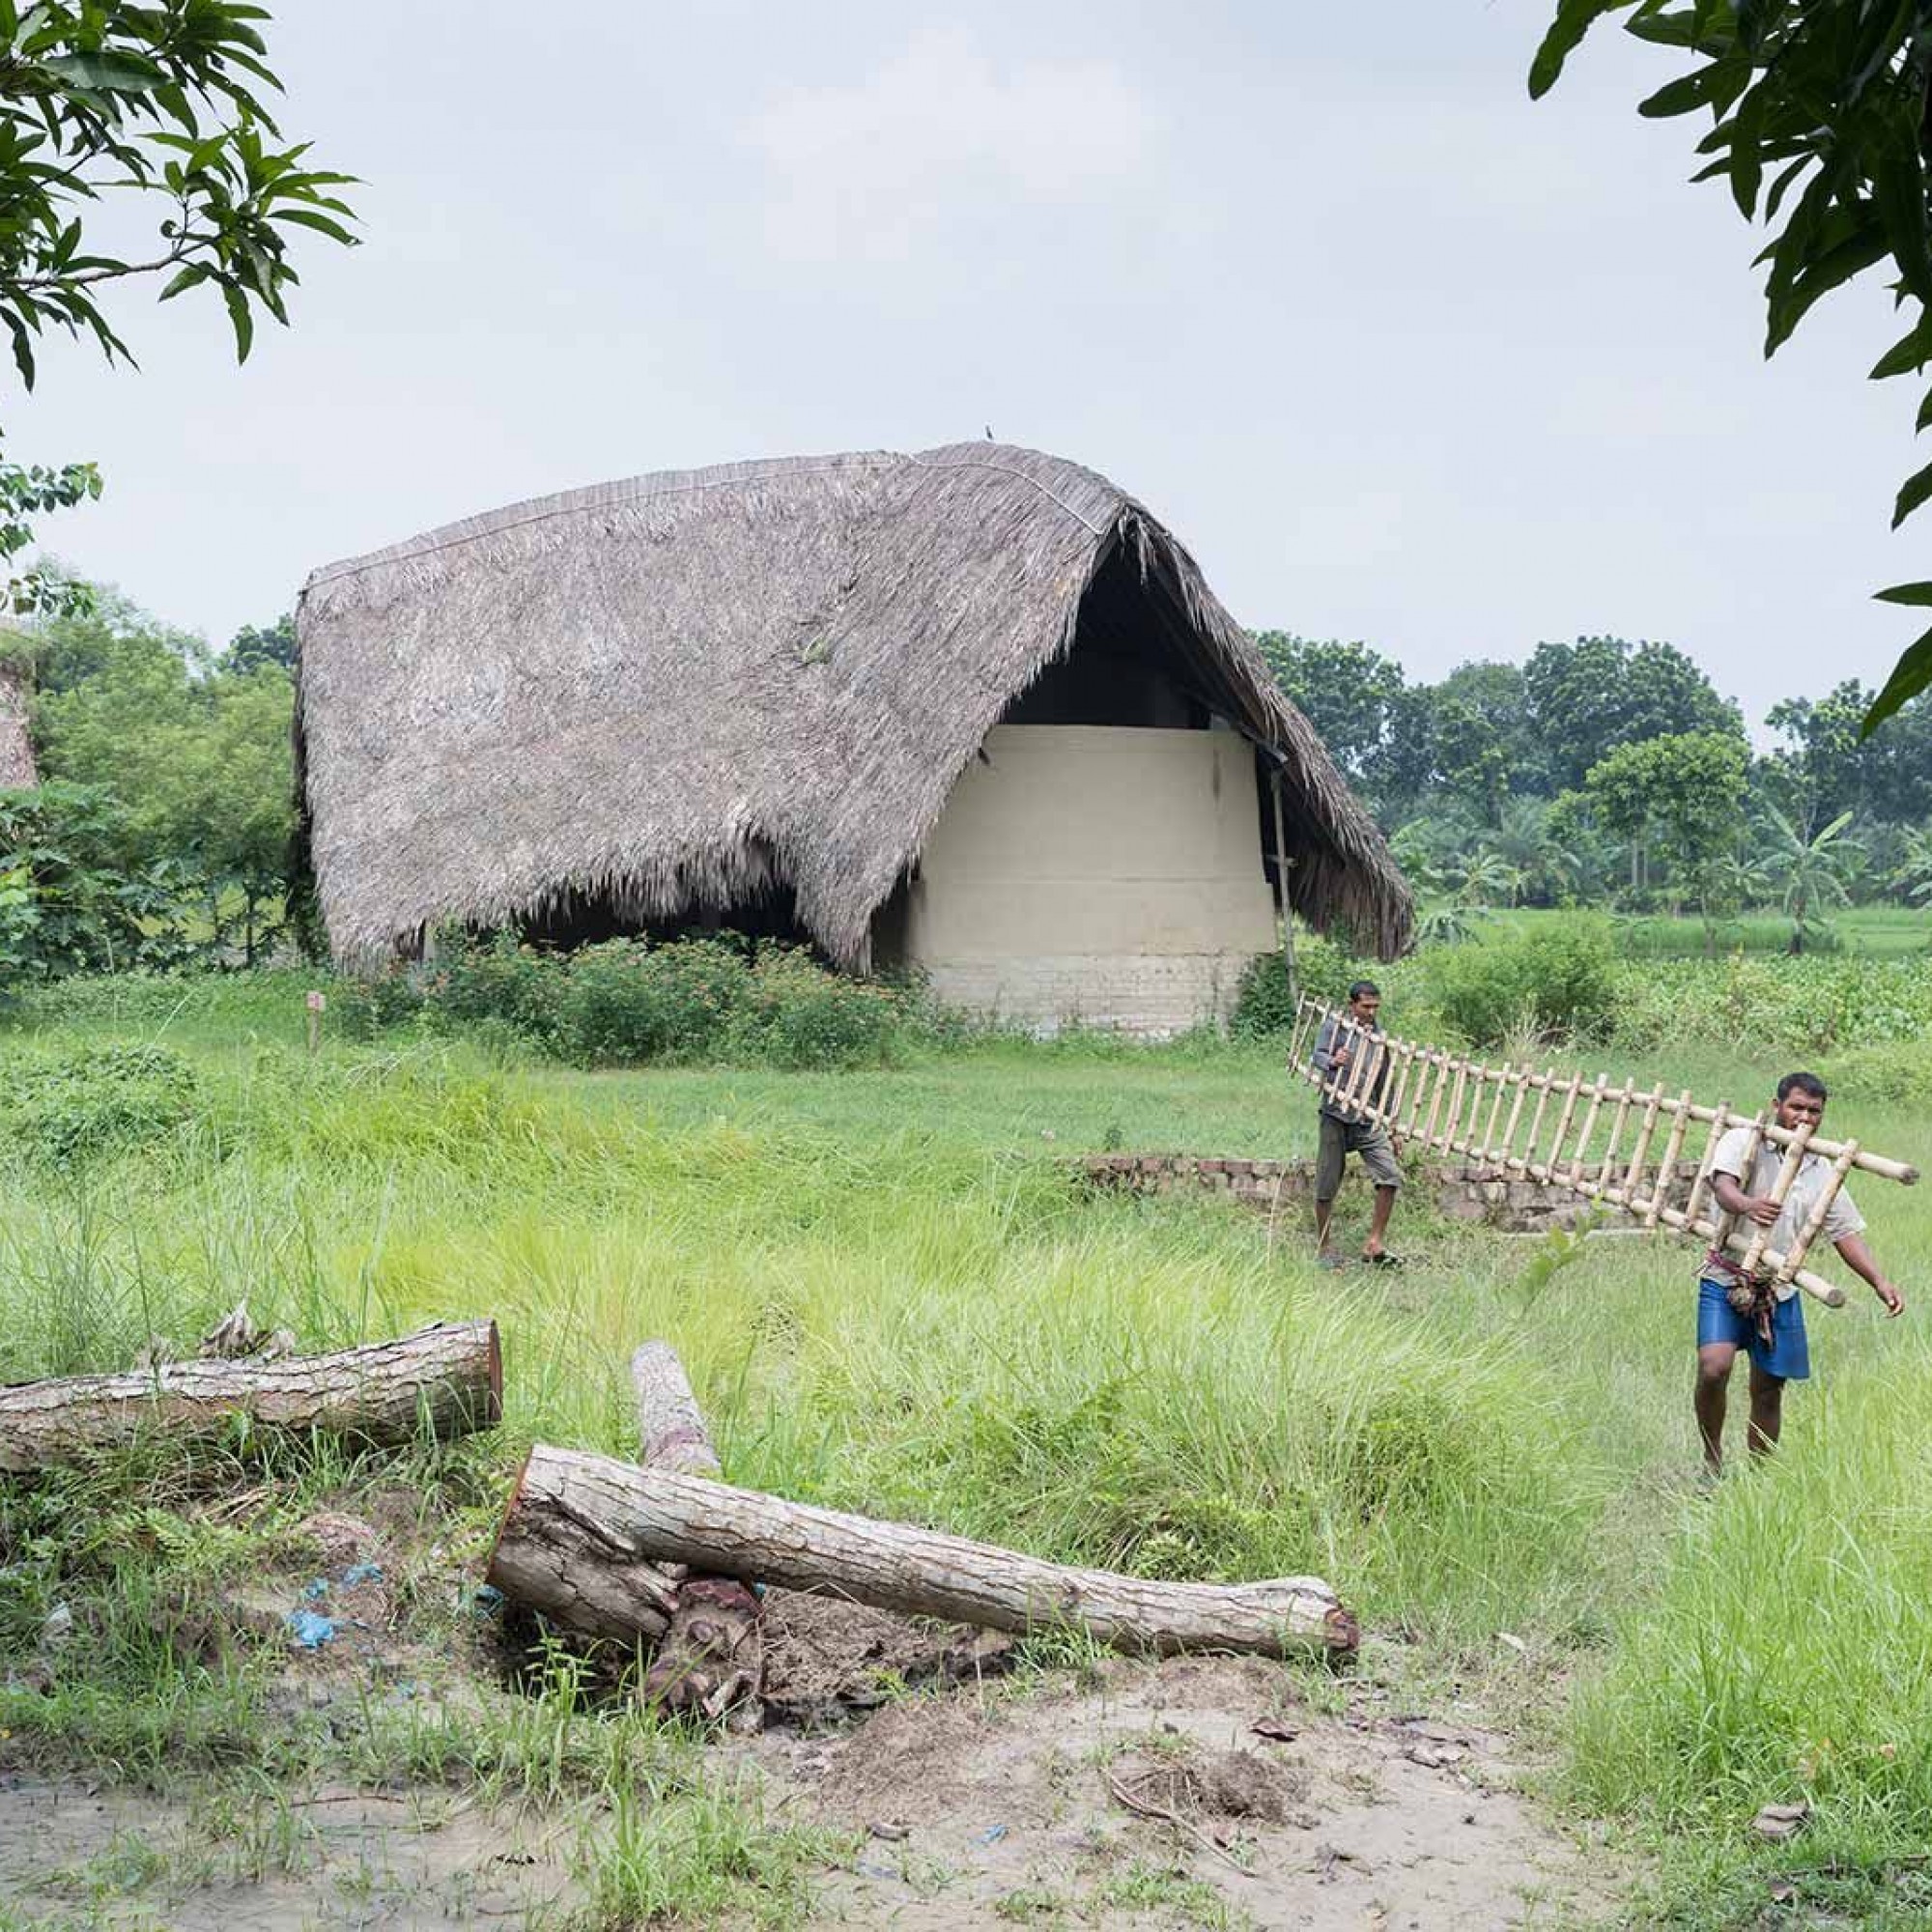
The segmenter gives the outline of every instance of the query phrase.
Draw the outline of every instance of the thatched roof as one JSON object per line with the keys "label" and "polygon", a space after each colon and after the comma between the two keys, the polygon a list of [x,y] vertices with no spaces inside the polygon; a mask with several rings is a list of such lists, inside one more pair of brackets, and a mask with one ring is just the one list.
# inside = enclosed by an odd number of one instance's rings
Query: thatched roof
{"label": "thatched roof", "polygon": [[494,924],[577,895],[605,895],[650,918],[736,902],[774,880],[793,887],[799,919],[842,964],[867,960],[869,919],[921,848],[957,778],[1011,698],[1071,646],[1085,590],[1103,562],[1123,554],[1188,687],[1283,760],[1295,905],[1320,927],[1342,916],[1385,956],[1406,945],[1412,905],[1376,828],[1180,544],[1140,504],[1092,470],[1036,452],[981,441],[909,455],[879,451],[666,472],[518,504],[314,573],[300,599],[298,725],[312,865],[337,956],[361,961],[444,919]]}

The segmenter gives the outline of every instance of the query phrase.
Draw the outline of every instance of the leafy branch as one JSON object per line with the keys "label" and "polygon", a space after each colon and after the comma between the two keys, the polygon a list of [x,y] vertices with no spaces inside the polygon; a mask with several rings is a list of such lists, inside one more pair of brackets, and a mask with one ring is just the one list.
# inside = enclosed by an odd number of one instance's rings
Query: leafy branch
{"label": "leafy branch", "polygon": [[[1634,38],[1690,55],[1698,64],[1639,102],[1639,114],[1658,119],[1708,113],[1713,124],[1696,148],[1708,160],[1693,180],[1723,179],[1742,216],[1772,231],[1756,262],[1766,268],[1767,356],[1775,355],[1819,299],[1870,270],[1889,264],[1896,303],[1912,323],[1870,372],[1874,381],[1923,373],[1932,359],[1932,210],[1926,165],[1932,154],[1932,0],[1562,0],[1529,70],[1531,98],[1547,94],[1591,27],[1615,14]],[[1866,735],[1932,682],[1932,628],[1904,651],[1862,724]],[[1902,484],[1894,507],[1894,529],[1932,497],[1932,463]],[[1881,602],[1932,609],[1932,581],[1878,591]],[[1932,388],[1917,412],[1919,431],[1932,424]]]}

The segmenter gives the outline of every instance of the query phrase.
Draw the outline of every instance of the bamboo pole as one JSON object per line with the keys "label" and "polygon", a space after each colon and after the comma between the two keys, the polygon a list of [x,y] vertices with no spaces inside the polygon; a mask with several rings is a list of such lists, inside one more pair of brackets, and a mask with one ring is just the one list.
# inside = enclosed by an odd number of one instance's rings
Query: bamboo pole
{"label": "bamboo pole", "polygon": [[[1750,1123],[1751,1131],[1742,1162],[1742,1173],[1736,1178],[1742,1189],[1748,1194],[1753,1179],[1757,1155],[1762,1143],[1762,1130],[1767,1122],[1765,1115],[1761,1114]],[[1726,1211],[1720,1220],[1717,1220],[1717,1235],[1713,1245],[1721,1255],[1734,1234],[1738,1216]]]}
{"label": "bamboo pole", "polygon": [[1779,1284],[1789,1283],[1800,1269],[1813,1242],[1822,1231],[1850,1169],[1856,1160],[1859,1144],[1855,1140],[1846,1143],[1833,1162],[1830,1179],[1773,1278]]}
{"label": "bamboo pole", "polygon": [[[1914,1165],[1855,1149],[1853,1167],[1908,1185],[1917,1184],[1921,1172]],[[1692,1104],[1690,1110],[1692,1121],[1703,1122],[1720,1122],[1725,1126],[1747,1124],[1747,1118],[1734,1113],[1727,1102],[1720,1102],[1714,1109]],[[1762,1139],[1776,1146],[1788,1146],[1795,1132],[1779,1127],[1761,1115],[1763,1125]],[[1845,1143],[1814,1136],[1809,1143],[1809,1151],[1833,1160],[1842,1152]]]}
{"label": "bamboo pole", "polygon": [[1434,1149],[1435,1142],[1435,1127],[1445,1099],[1451,1089],[1454,1059],[1445,1053],[1438,1056],[1437,1075],[1432,1092],[1428,1115],[1421,1140],[1425,1148]]}
{"label": "bamboo pole", "polygon": [[1596,1179],[1586,1191],[1592,1200],[1601,1202],[1609,1190],[1610,1178],[1614,1171],[1618,1147],[1634,1101],[1634,1082],[1627,1079],[1618,1098],[1604,1154],[1597,1166]]}
{"label": "bamboo pole", "polygon": [[1582,1126],[1577,1142],[1575,1153],[1569,1165],[1569,1184],[1579,1191],[1585,1155],[1606,1090],[1608,1074],[1600,1072],[1591,1090]]}
{"label": "bamboo pole", "polygon": [[1411,1042],[1393,1042],[1399,1065],[1399,1070],[1393,1090],[1388,1098],[1385,1113],[1385,1122],[1393,1138],[1399,1135],[1398,1124],[1419,1051]]}
{"label": "bamboo pole", "polygon": [[1719,1102],[1717,1119],[1713,1124],[1697,1170],[1687,1197],[1686,1206],[1679,1219],[1673,1223],[1666,1211],[1659,1216],[1668,1225],[1674,1225],[1694,1231],[1703,1194],[1707,1191],[1717,1150],[1726,1130],[1722,1121],[1728,1110],[1728,1102]]}
{"label": "bamboo pole", "polygon": [[1521,1069],[1514,1084],[1514,1096],[1500,1146],[1500,1164],[1507,1172],[1518,1127],[1529,1091],[1531,1076],[1528,1069]]}
{"label": "bamboo pole", "polygon": [[1684,1090],[1672,1108],[1672,1122],[1655,1186],[1643,1210],[1643,1226],[1654,1230],[1675,1176],[1675,1172],[1690,1124],[1690,1090]]}
{"label": "bamboo pole", "polygon": [[1551,1145],[1546,1162],[1527,1166],[1525,1171],[1533,1178],[1547,1181],[1556,1179],[1556,1171],[1567,1138],[1568,1129],[1582,1087],[1582,1076],[1580,1072],[1573,1076],[1566,1089]]}
{"label": "bamboo pole", "polygon": [[[1803,1167],[1810,1122],[1806,1124],[1787,1150],[1772,1188],[1771,1199],[1782,1214],[1790,1190]],[[1769,1240],[1770,1227],[1755,1223],[1741,1264],[1743,1273],[1748,1278],[1755,1278]],[[1744,1183],[1748,1191],[1747,1179]]]}
{"label": "bamboo pole", "polygon": [[1642,1177],[1643,1164],[1657,1126],[1662,1091],[1661,1084],[1656,1085],[1646,1098],[1636,1139],[1621,1188],[1608,1189],[1605,1198],[1634,1212],[1637,1201],[1636,1189]]}
{"label": "bamboo pole", "polygon": [[1495,1094],[1483,1131],[1482,1142],[1475,1157],[1486,1166],[1493,1160],[1492,1144],[1505,1096],[1510,1069],[1506,1065],[1497,1069]]}
{"label": "bamboo pole", "polygon": [[1467,1155],[1472,1152],[1475,1124],[1481,1111],[1488,1070],[1480,1062],[1470,1069],[1472,1081],[1465,1108],[1459,1108],[1453,1123],[1448,1150]]}
{"label": "bamboo pole", "polygon": [[1404,1129],[1405,1138],[1413,1137],[1423,1118],[1424,1104],[1433,1091],[1439,1088],[1439,1074],[1445,1057],[1438,1050],[1431,1048],[1425,1051],[1423,1058],[1423,1071],[1411,1096],[1409,1114]]}
{"label": "bamboo pole", "polygon": [[1525,1141],[1521,1158],[1513,1157],[1505,1164],[1523,1173],[1528,1173],[1536,1150],[1548,1100],[1554,1085],[1553,1067],[1547,1067],[1540,1081],[1532,1079],[1529,1084],[1537,1087],[1537,1102]]}

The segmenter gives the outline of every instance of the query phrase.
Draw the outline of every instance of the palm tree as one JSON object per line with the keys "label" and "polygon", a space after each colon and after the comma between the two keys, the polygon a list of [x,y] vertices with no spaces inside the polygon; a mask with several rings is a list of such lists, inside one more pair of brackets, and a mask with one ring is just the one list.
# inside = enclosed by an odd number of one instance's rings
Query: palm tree
{"label": "palm tree", "polygon": [[1819,907],[1847,905],[1851,898],[1844,879],[1857,851],[1857,841],[1841,837],[1854,815],[1848,810],[1807,839],[1776,807],[1765,805],[1761,826],[1772,845],[1765,864],[1774,880],[1782,880],[1782,908],[1793,923],[1789,952],[1802,955],[1807,932],[1815,931],[1819,923],[1814,915]]}

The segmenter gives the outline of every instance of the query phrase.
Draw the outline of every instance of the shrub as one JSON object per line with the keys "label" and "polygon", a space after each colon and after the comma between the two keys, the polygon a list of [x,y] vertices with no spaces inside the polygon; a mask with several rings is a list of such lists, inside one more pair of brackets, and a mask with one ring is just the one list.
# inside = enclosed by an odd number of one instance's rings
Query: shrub
{"label": "shrub", "polygon": [[901,998],[886,986],[840,977],[818,966],[804,952],[786,947],[762,950],[752,972],[748,991],[733,1027],[731,1044],[738,1053],[786,1068],[842,1067],[882,1063],[906,1012]]}
{"label": "shrub", "polygon": [[330,1011],[338,1028],[352,1038],[367,1039],[381,1032],[413,1019],[424,1008],[424,988],[415,975],[407,967],[395,966],[373,978],[349,978],[338,982],[329,994]]}
{"label": "shrub", "polygon": [[59,1167],[75,1166],[100,1156],[149,1147],[171,1136],[199,1110],[199,1079],[193,1067],[178,1054],[156,1045],[126,1044],[77,1050],[17,1071],[8,1083],[5,1120],[14,1139],[30,1156]]}
{"label": "shrub", "polygon": [[1577,917],[1541,923],[1527,931],[1446,951],[1435,958],[1435,1001],[1443,1017],[1475,1046],[1492,1046],[1526,1026],[1544,1037],[1599,1037],[1608,1032],[1616,1013],[1617,973],[1608,932],[1601,921]]}
{"label": "shrub", "polygon": [[459,1022],[497,1022],[529,1040],[546,1043],[557,1037],[567,974],[559,958],[520,943],[507,933],[480,942],[460,941],[447,948],[423,981],[422,996],[432,1009]]}
{"label": "shrub", "polygon": [[581,1065],[635,1064],[665,1060],[702,1060],[722,1046],[733,1016],[750,995],[751,972],[740,947],[724,939],[684,939],[656,949],[637,940],[616,940],[583,949],[559,967],[565,976],[555,1018],[558,1050]]}

